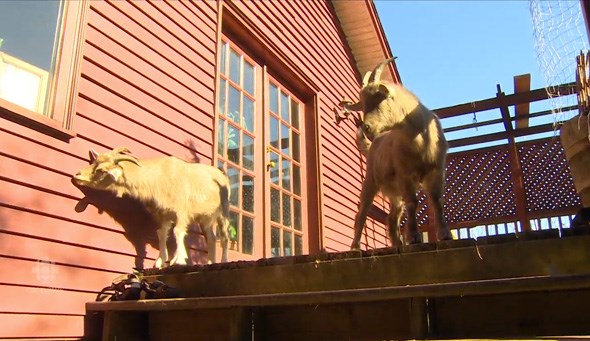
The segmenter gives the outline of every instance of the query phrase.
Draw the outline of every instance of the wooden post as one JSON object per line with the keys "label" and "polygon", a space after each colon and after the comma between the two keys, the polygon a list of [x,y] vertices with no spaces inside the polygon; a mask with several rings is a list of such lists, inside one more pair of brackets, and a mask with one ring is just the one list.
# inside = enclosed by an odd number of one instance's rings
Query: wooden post
{"label": "wooden post", "polygon": [[521,224],[522,231],[525,232],[531,231],[530,223],[528,215],[526,200],[526,193],[524,186],[523,173],[515,141],[515,136],[511,121],[508,107],[503,100],[505,95],[501,88],[500,84],[497,84],[497,96],[500,110],[502,115],[503,121],[508,137],[509,148],[508,149],[510,161],[511,174],[514,191],[516,210],[517,217]]}

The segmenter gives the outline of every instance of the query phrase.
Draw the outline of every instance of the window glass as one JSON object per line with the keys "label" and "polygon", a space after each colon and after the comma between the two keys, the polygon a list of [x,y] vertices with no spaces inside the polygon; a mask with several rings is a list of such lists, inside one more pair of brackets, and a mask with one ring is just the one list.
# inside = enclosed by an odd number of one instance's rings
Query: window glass
{"label": "window glass", "polygon": [[45,107],[51,76],[56,66],[57,44],[61,31],[61,24],[63,9],[63,2],[55,0],[37,1],[5,1],[0,1],[0,98],[39,113],[45,113]]}

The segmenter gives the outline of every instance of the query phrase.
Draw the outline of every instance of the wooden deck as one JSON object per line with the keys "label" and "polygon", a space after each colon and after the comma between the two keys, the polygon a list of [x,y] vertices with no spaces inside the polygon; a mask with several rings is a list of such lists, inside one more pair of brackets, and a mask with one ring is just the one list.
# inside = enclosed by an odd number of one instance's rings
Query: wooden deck
{"label": "wooden deck", "polygon": [[85,332],[88,339],[186,340],[368,340],[391,339],[525,338],[590,334],[586,313],[590,297],[590,234],[585,230],[563,230],[561,237],[556,229],[522,234],[416,245],[399,252],[395,249],[381,249],[362,252],[329,253],[312,256],[288,257],[190,267],[174,267],[145,274],[150,278],[158,278],[181,289],[184,299],[150,300],[87,304]]}

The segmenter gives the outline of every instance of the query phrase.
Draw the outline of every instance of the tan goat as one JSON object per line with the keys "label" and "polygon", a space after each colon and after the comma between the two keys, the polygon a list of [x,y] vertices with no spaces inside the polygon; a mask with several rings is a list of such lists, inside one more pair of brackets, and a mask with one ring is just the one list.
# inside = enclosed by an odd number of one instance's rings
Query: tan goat
{"label": "tan goat", "polygon": [[358,212],[355,219],[354,236],[351,249],[360,249],[360,240],[368,212],[376,194],[380,191],[390,199],[390,211],[387,221],[391,243],[401,248],[402,244],[399,228],[403,206],[407,210],[406,243],[420,243],[422,238],[417,226],[416,213],[418,204],[417,192],[421,187],[428,195],[437,228],[438,240],[453,238],[443,217],[442,200],[444,183],[445,163],[448,146],[438,117],[421,103],[418,98],[401,85],[379,80],[384,66],[391,62],[393,58],[380,63],[373,71],[365,75],[358,103],[345,100],[339,104],[347,110],[364,112],[364,118],[359,124],[357,131],[357,146],[367,157],[367,173],[362,185]]}
{"label": "tan goat", "polygon": [[176,252],[169,264],[187,264],[188,256],[184,240],[190,223],[198,223],[206,235],[210,262],[215,262],[215,248],[216,240],[214,230],[217,223],[221,228],[222,262],[227,261],[227,231],[229,224],[229,205],[230,185],[228,177],[220,170],[212,166],[195,163],[189,163],[173,157],[139,160],[132,156],[127,148],[117,148],[109,152],[101,154],[90,151],[91,164],[78,172],[72,180],[77,186],[109,191],[119,197],[128,196],[139,200],[152,215],[158,226],[157,232],[159,248],[159,255],[154,267],[162,268],[169,259],[166,244],[170,229],[172,229],[176,240]]}

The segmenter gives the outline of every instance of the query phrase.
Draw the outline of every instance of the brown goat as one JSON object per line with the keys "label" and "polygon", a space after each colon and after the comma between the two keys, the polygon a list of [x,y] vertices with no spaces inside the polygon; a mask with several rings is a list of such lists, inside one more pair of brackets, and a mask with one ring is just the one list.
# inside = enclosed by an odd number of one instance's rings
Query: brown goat
{"label": "brown goat", "polygon": [[417,226],[416,213],[418,204],[417,193],[421,187],[428,195],[437,228],[438,240],[453,238],[444,219],[442,204],[446,153],[448,146],[438,117],[421,103],[418,98],[401,85],[379,80],[384,66],[391,62],[393,58],[380,63],[373,71],[365,75],[357,104],[346,100],[339,104],[347,110],[364,112],[364,119],[358,123],[356,146],[367,156],[367,173],[362,185],[358,212],[355,219],[354,236],[351,249],[360,249],[360,240],[369,209],[376,194],[380,191],[390,199],[390,211],[387,221],[391,243],[401,248],[402,244],[399,228],[403,206],[407,210],[406,243],[421,243],[422,238]]}
{"label": "brown goat", "polygon": [[117,148],[109,152],[101,154],[90,151],[91,164],[78,172],[72,179],[76,186],[108,191],[120,198],[128,196],[141,202],[157,223],[158,248],[160,253],[155,265],[159,268],[163,267],[169,259],[166,244],[169,232],[172,227],[176,243],[176,253],[170,264],[186,264],[188,257],[184,239],[187,234],[188,224],[198,223],[206,236],[210,261],[215,263],[215,240],[214,227],[216,223],[221,227],[222,261],[227,261],[227,229],[229,225],[229,197],[230,189],[228,177],[220,170],[212,166],[201,164],[189,163],[173,157],[139,160],[132,156],[127,148]]}

